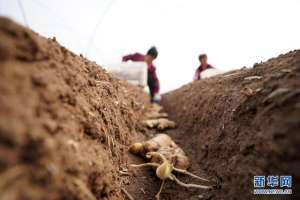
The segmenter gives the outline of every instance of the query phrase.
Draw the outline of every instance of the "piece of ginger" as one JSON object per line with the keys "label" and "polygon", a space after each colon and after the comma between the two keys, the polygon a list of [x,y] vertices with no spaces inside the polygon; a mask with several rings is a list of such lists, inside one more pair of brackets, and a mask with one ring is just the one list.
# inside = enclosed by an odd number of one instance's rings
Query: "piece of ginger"
{"label": "piece of ginger", "polygon": [[[210,189],[214,188],[213,187],[199,184],[188,184],[184,183],[178,179],[177,178],[173,173],[173,171],[187,175],[198,179],[204,181],[208,181],[206,182],[210,181],[206,179],[198,176],[187,171],[188,170],[179,169],[173,166],[173,164],[164,156],[161,153],[157,152],[148,152],[146,155],[147,158],[151,160],[151,162],[147,163],[140,164],[138,165],[132,164],[131,167],[139,168],[142,167],[151,167],[155,168],[157,177],[162,180],[162,182],[160,188],[158,192],[155,196],[157,200],[161,199],[160,198],[160,195],[164,186],[166,180],[169,180],[174,181],[178,184],[183,187],[189,188]],[[156,162],[152,162],[152,160],[156,160]]]}
{"label": "piece of ginger", "polygon": [[151,128],[157,128],[159,130],[163,131],[163,130],[175,128],[176,126],[175,122],[172,121],[164,118],[160,118],[158,119],[151,119],[145,120],[142,122],[146,127]]}

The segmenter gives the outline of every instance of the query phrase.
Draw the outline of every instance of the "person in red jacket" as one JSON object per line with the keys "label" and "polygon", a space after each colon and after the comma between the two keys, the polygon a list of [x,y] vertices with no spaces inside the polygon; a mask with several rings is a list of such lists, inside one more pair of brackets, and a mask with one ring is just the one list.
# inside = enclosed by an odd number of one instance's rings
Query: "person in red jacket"
{"label": "person in red jacket", "polygon": [[156,101],[156,102],[160,100],[159,89],[159,80],[156,73],[156,69],[154,65],[153,66],[153,61],[157,58],[158,54],[156,47],[151,47],[147,52],[146,56],[140,53],[136,53],[127,55],[122,58],[122,61],[125,62],[131,60],[129,61],[141,62],[145,62],[148,66],[148,78],[147,82],[150,92],[151,101],[153,102]]}
{"label": "person in red jacket", "polygon": [[194,80],[200,80],[201,78],[200,76],[203,71],[207,69],[214,68],[212,65],[208,64],[207,59],[207,55],[205,54],[200,54],[199,57],[200,65],[197,69],[194,76]]}

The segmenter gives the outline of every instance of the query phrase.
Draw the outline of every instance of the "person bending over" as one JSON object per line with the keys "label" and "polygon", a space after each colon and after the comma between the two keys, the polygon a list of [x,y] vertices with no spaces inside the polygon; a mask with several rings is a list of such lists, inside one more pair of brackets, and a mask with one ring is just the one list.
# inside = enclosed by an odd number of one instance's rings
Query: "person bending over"
{"label": "person bending over", "polygon": [[157,58],[158,54],[156,47],[151,47],[147,52],[147,54],[145,55],[138,53],[130,54],[123,57],[122,60],[124,62],[130,61],[139,62],[144,62],[146,63],[148,67],[147,72],[148,70],[148,78],[147,82],[150,92],[151,102],[159,102],[161,97],[160,98],[159,91],[159,80],[156,73],[156,68],[153,63],[153,61]]}

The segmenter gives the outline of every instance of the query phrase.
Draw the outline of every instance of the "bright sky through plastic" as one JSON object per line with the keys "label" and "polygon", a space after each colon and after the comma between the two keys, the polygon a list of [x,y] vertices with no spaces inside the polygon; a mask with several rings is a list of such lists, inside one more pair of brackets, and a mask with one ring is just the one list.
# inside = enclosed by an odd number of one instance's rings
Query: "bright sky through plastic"
{"label": "bright sky through plastic", "polygon": [[[56,36],[57,40],[65,46],[76,53],[86,54],[89,42],[92,41],[88,53],[88,58],[102,65],[120,62],[122,55],[137,52],[145,53],[150,46],[155,45],[159,51],[159,57],[155,62],[160,80],[162,93],[179,87],[191,81],[198,63],[197,57],[201,53],[207,53],[211,64],[220,69],[225,70],[237,69],[244,66],[251,67],[253,64],[292,50],[300,48],[300,0],[294,0],[165,0],[50,0],[0,0],[0,14],[8,16],[21,23],[26,24],[35,31],[47,37]],[[25,20],[20,8],[20,2],[24,9]]]}

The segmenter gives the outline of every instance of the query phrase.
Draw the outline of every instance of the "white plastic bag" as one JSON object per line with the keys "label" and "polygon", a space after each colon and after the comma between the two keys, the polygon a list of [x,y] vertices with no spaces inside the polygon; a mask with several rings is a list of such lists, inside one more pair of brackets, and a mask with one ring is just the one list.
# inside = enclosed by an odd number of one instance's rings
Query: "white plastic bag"
{"label": "white plastic bag", "polygon": [[137,85],[142,87],[146,87],[147,85],[147,64],[144,62],[123,62],[123,63],[108,65],[105,67],[107,70],[109,72],[115,75],[119,78],[125,80],[134,85]]}
{"label": "white plastic bag", "polygon": [[202,72],[201,71],[200,78],[201,79],[203,79],[218,75],[223,73],[225,72],[218,69],[212,68],[209,69],[207,69]]}

